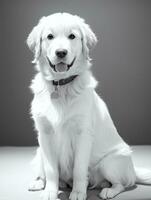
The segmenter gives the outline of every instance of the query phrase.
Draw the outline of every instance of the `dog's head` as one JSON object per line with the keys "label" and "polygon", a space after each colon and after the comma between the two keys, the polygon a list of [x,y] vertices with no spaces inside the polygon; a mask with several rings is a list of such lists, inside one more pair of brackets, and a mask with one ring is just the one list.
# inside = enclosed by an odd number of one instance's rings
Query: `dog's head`
{"label": "dog's head", "polygon": [[42,17],[39,22],[37,26],[35,26],[29,35],[27,41],[29,47],[34,53],[34,58],[35,56],[34,62],[38,64],[39,62],[40,70],[46,75],[48,79],[51,79],[52,74],[55,75],[65,75],[67,76],[73,74],[78,73],[84,70],[84,66],[88,66],[89,58],[89,48],[96,44],[97,40],[95,35],[91,29],[88,24],[86,24],[84,20],[77,16],[66,13],[57,13],[46,17]]}

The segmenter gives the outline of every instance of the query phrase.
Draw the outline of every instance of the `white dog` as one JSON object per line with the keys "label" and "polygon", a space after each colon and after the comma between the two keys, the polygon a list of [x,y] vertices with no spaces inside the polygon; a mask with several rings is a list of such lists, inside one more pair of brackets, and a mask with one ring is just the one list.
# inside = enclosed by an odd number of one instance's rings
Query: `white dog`
{"label": "white dog", "polygon": [[56,200],[58,192],[59,180],[63,181],[68,184],[72,185],[72,191],[69,198],[72,200],[86,200],[86,195],[87,187],[93,188],[97,186],[103,188],[99,194],[102,199],[112,198],[121,192],[126,188],[137,183],[151,184],[151,171],[144,172],[144,170],[134,168],[131,158],[131,149],[122,139],[117,132],[104,101],[95,93],[95,88],[97,83],[90,70],[89,48],[95,45],[97,41],[96,37],[89,26],[80,17],[66,13],[57,13],[41,19],[37,26],[34,27],[27,40],[28,47],[34,52],[36,68],[38,72],[32,82],[31,87],[34,94],[34,98],[31,105],[31,113],[35,123],[35,127],[38,133],[39,148],[37,152],[36,163],[36,178],[30,186],[29,190],[39,190],[43,188],[44,200]]}

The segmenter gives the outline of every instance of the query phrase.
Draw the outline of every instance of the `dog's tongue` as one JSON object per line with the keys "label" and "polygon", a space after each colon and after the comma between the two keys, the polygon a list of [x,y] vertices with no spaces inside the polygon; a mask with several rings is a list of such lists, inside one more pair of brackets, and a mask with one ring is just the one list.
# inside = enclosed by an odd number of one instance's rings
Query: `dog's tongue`
{"label": "dog's tongue", "polygon": [[58,72],[62,72],[67,71],[67,64],[63,63],[60,63],[56,64],[55,68]]}

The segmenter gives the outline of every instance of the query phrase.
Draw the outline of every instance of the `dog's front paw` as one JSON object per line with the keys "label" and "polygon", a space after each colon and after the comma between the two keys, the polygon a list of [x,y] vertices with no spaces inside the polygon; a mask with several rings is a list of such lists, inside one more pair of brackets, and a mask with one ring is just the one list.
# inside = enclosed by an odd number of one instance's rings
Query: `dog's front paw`
{"label": "dog's front paw", "polygon": [[36,178],[38,179],[32,181],[29,186],[28,189],[28,191],[36,191],[43,190],[45,187],[45,183],[46,185],[45,179],[40,178]]}
{"label": "dog's front paw", "polygon": [[47,189],[45,189],[41,194],[41,199],[44,200],[57,200],[57,196],[58,196],[57,192],[54,192]]}
{"label": "dog's front paw", "polygon": [[83,192],[73,191],[70,193],[69,199],[72,200],[86,200],[87,195],[85,195],[87,194]]}

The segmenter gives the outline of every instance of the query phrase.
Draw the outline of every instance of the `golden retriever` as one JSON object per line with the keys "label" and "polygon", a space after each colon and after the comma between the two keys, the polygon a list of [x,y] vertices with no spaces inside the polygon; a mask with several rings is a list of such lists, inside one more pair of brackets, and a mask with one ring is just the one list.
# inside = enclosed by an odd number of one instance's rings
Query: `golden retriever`
{"label": "golden retriever", "polygon": [[39,190],[43,189],[43,200],[56,200],[58,192],[59,179],[63,185],[68,184],[72,186],[72,191],[69,198],[72,200],[86,200],[86,192],[88,187],[94,188],[95,186],[102,188],[99,195],[103,199],[112,198],[128,187],[133,186],[136,182],[140,183],[151,184],[151,171],[144,172],[144,169],[135,169],[131,157],[131,149],[123,140],[118,133],[111,118],[105,103],[98,95],[95,91],[97,83],[90,70],[91,64],[91,60],[89,57],[89,48],[93,46],[97,43],[97,39],[90,27],[83,19],[77,16],[66,13],[57,13],[41,19],[28,36],[27,43],[29,47],[34,53],[34,61],[37,71],[36,77],[32,80],[31,88],[34,96],[31,106],[31,113],[38,135],[39,146],[35,160],[36,168],[35,178],[30,186],[29,190]]}

